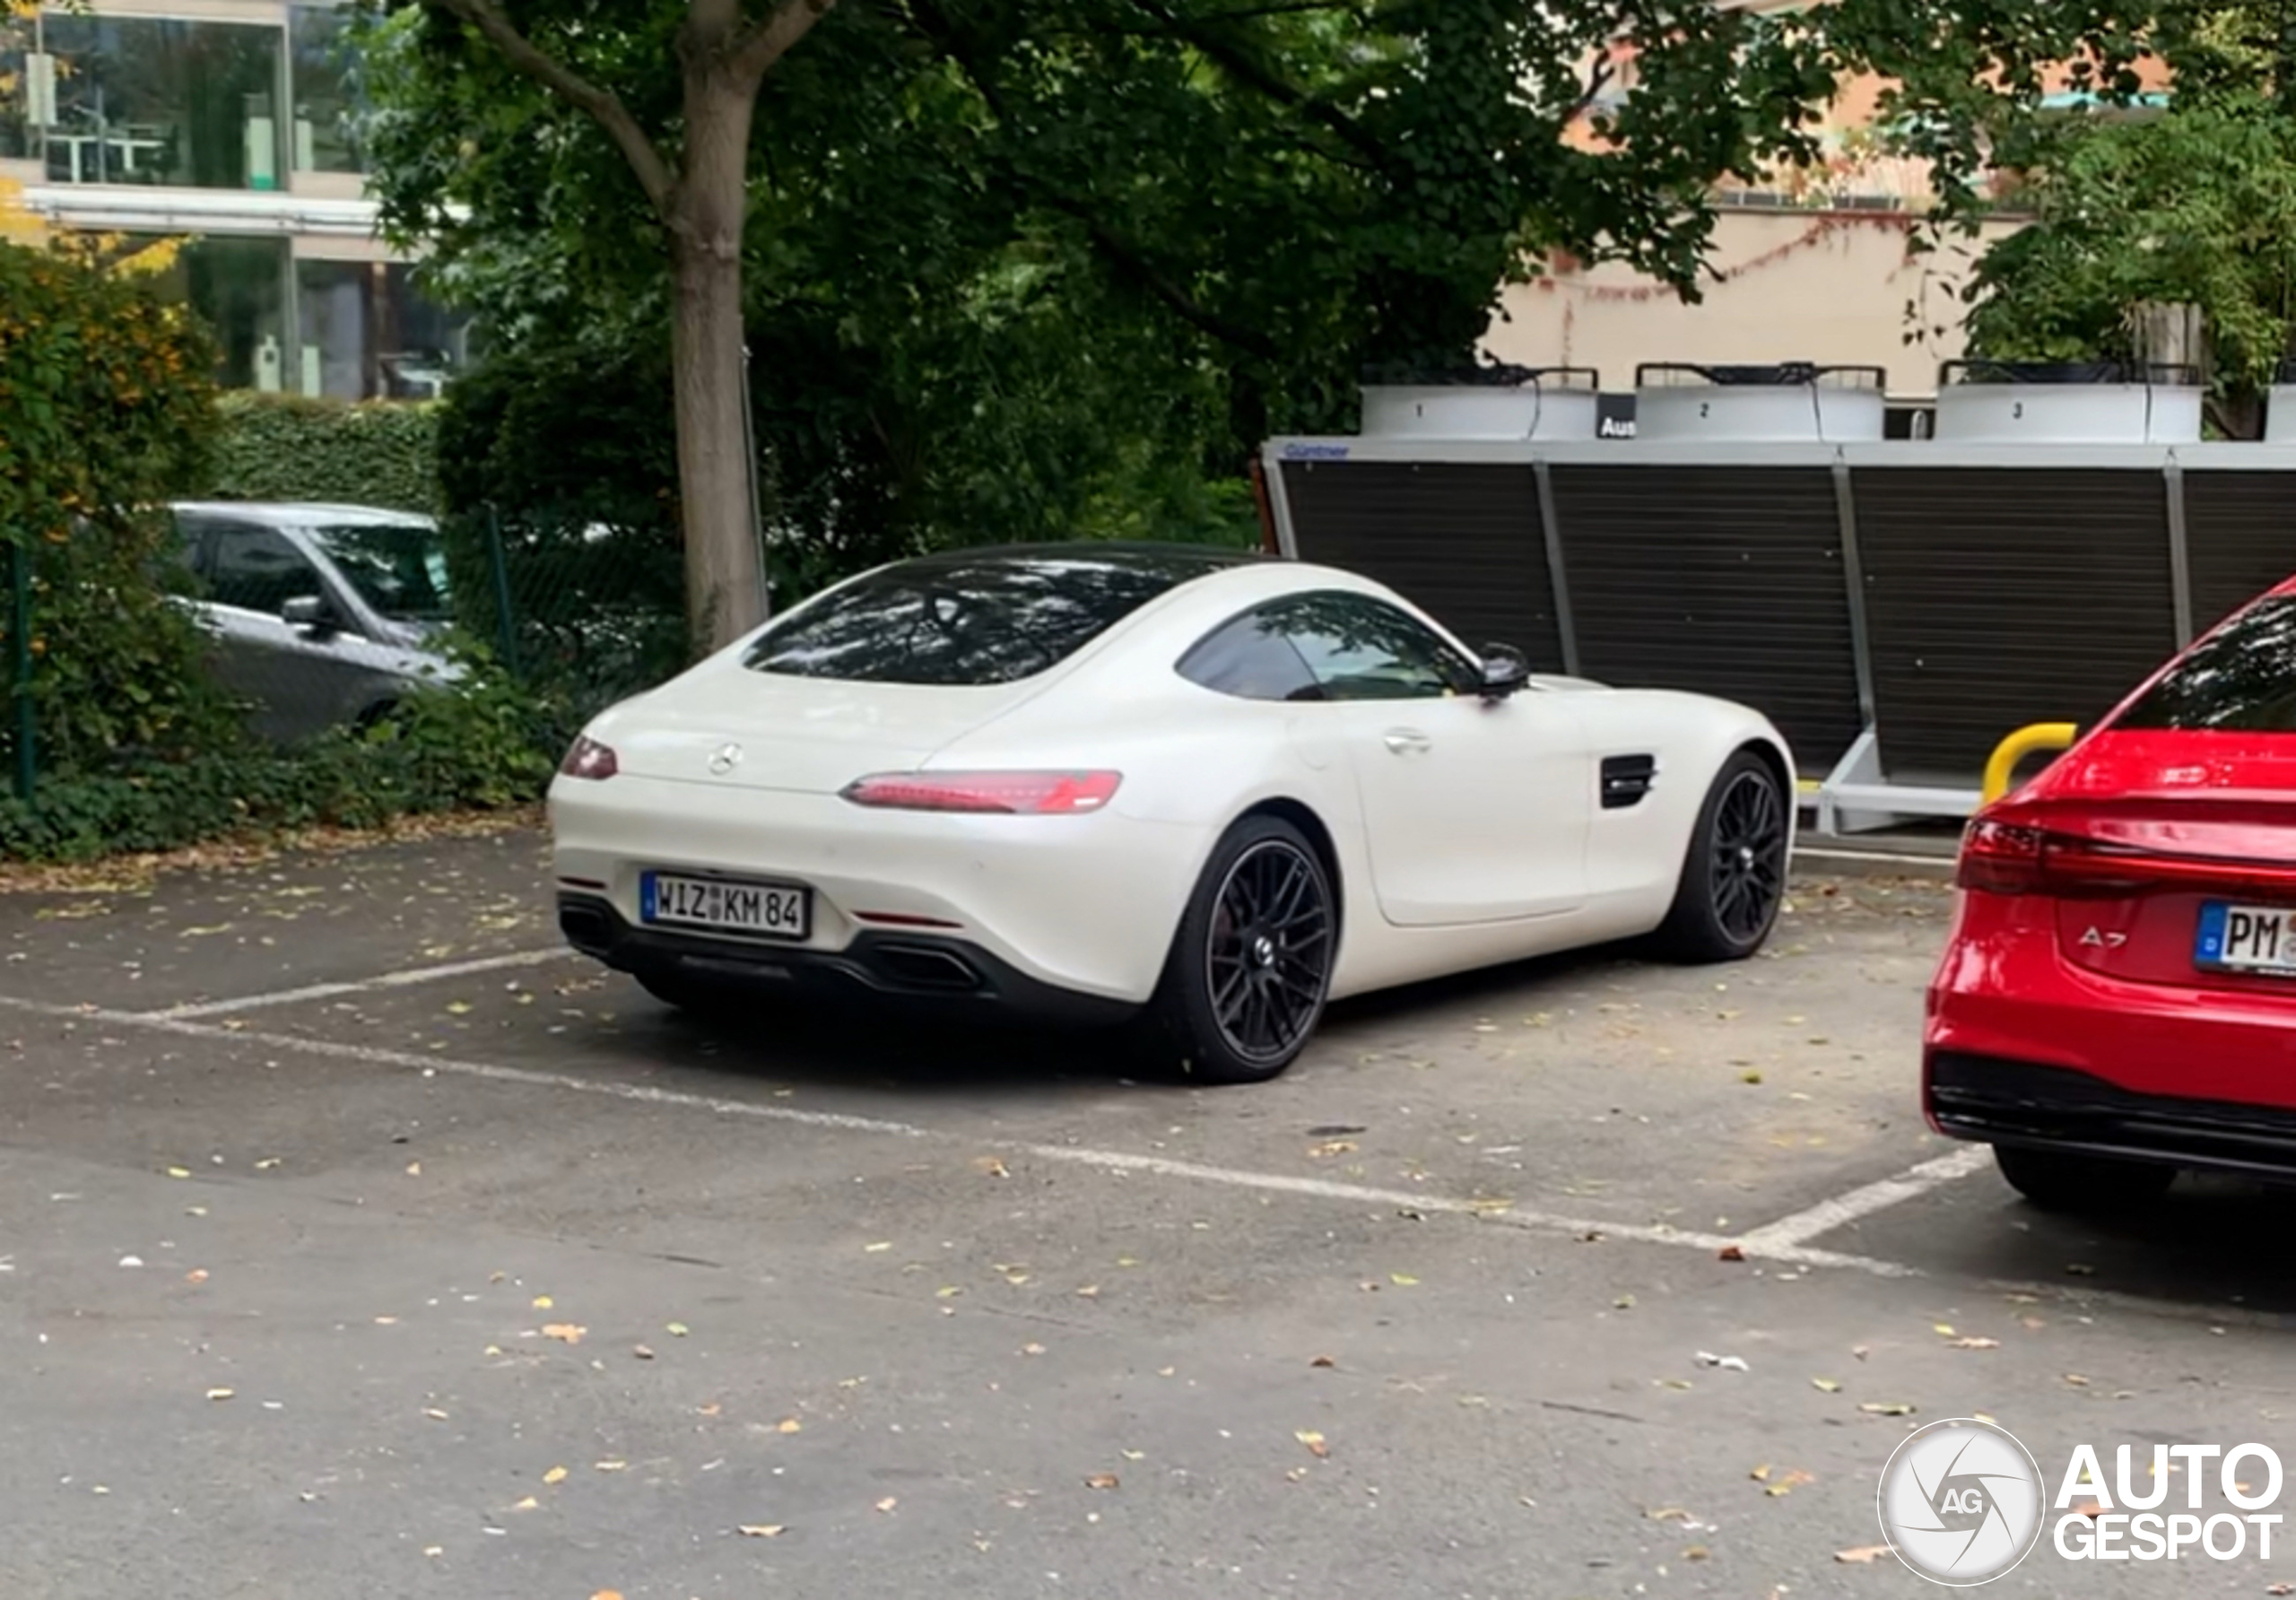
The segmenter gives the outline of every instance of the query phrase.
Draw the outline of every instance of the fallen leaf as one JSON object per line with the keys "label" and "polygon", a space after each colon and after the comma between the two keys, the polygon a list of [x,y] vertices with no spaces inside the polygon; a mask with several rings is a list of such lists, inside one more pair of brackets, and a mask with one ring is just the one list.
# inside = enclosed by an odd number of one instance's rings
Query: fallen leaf
{"label": "fallen leaf", "polygon": [[2000,1348],[2001,1342],[1997,1339],[1980,1336],[1963,1336],[1951,1342],[1949,1348],[1970,1350],[1987,1350]]}
{"label": "fallen leaf", "polygon": [[799,1433],[802,1430],[802,1422],[794,1416],[784,1420],[777,1425],[777,1431],[785,1435]]}
{"label": "fallen leaf", "polygon": [[527,1496],[517,1502],[510,1509],[514,1510],[528,1510],[538,1509],[539,1502],[534,1496]]}
{"label": "fallen leaf", "polygon": [[206,1397],[209,1401],[215,1402],[226,1401],[234,1397],[235,1390],[229,1387],[216,1387],[206,1390]]}
{"label": "fallen leaf", "polygon": [[[591,1600],[622,1600],[621,1596],[613,1591],[604,1591],[593,1596]],[[423,1556],[435,1558],[443,1555],[443,1547],[433,1545],[423,1548]]]}
{"label": "fallen leaf", "polygon": [[1321,1159],[1341,1154],[1356,1152],[1361,1148],[1356,1142],[1349,1140],[1333,1140],[1309,1147],[1308,1153],[1311,1159]]}
{"label": "fallen leaf", "polygon": [[1636,1297],[1631,1293],[1619,1296],[1613,1302],[1614,1309],[1632,1309],[1636,1303]]}
{"label": "fallen leaf", "polygon": [[1822,1378],[1814,1378],[1811,1380],[1813,1387],[1827,1393],[1839,1393],[1842,1385],[1837,1380]]}
{"label": "fallen leaf", "polygon": [[1082,1286],[1074,1291],[1076,1295],[1083,1298],[1095,1298],[1100,1293],[1100,1287],[1096,1284]]}
{"label": "fallen leaf", "polygon": [[786,1531],[785,1525],[740,1525],[737,1530],[740,1535],[761,1538],[777,1538]]}
{"label": "fallen leaf", "polygon": [[1751,1069],[1742,1073],[1741,1081],[1750,1085],[1760,1085],[1763,1081],[1763,1075],[1759,1069]]}
{"label": "fallen leaf", "polygon": [[450,1014],[461,1015],[469,1013],[474,1008],[472,1003],[465,1001],[457,1001],[448,1004],[445,1009]]}
{"label": "fallen leaf", "polygon": [[665,1325],[665,1330],[674,1336],[680,1337],[687,1336],[690,1331],[687,1326],[680,1322],[672,1322]]}
{"label": "fallen leaf", "polygon": [[1031,1356],[1040,1355],[1046,1352],[1046,1346],[1033,1342],[1023,1345],[1022,1354]]}
{"label": "fallen leaf", "polygon": [[1892,1546],[1883,1544],[1840,1550],[1835,1552],[1834,1559],[1837,1562],[1849,1564],[1871,1564],[1879,1558],[1892,1553]]}
{"label": "fallen leaf", "polygon": [[1734,1244],[1722,1246],[1717,1252],[1717,1258],[1723,1261],[1735,1262],[1743,1262],[1745,1258],[1742,1247]]}
{"label": "fallen leaf", "polygon": [[561,1323],[546,1324],[541,1330],[544,1336],[572,1345],[579,1343],[587,1330],[584,1326]]}
{"label": "fallen leaf", "polygon": [[531,1303],[533,1308],[542,1309],[552,1309],[554,1305],[554,1300],[550,1295],[540,1295],[534,1298]]}
{"label": "fallen leaf", "polygon": [[186,1282],[195,1285],[205,1283],[210,1275],[206,1269],[195,1269],[186,1274]]}
{"label": "fallen leaf", "polygon": [[975,1165],[983,1173],[993,1178],[1003,1178],[1009,1177],[1009,1170],[1000,1158],[992,1156],[977,1159]]}
{"label": "fallen leaf", "polygon": [[1300,1430],[1295,1432],[1295,1437],[1311,1454],[1319,1458],[1327,1457],[1329,1451],[1325,1437],[1318,1430]]}
{"label": "fallen leaf", "polygon": [[638,1360],[649,1361],[656,1359],[656,1352],[648,1346],[642,1343],[633,1346],[632,1354]]}
{"label": "fallen leaf", "polygon": [[1852,1347],[1851,1352],[1856,1359],[1865,1361],[1869,1353],[1869,1347],[1863,1345]]}
{"label": "fallen leaf", "polygon": [[891,1241],[879,1241],[865,1245],[865,1253],[882,1253],[891,1250],[892,1247]]}
{"label": "fallen leaf", "polygon": [[601,1472],[619,1472],[626,1470],[627,1466],[626,1461],[616,1459],[597,1461],[594,1465],[594,1470]]}
{"label": "fallen leaf", "polygon": [[1084,1481],[1086,1487],[1098,1491],[1111,1491],[1119,1487],[1119,1480],[1117,1474],[1109,1472],[1089,1475]]}
{"label": "fallen leaf", "polygon": [[2296,1586],[2287,1582],[2277,1582],[2269,1586],[2265,1592],[2271,1596],[2285,1596],[2296,1593]]}
{"label": "fallen leaf", "polygon": [[1758,1482],[1766,1482],[1770,1475],[1771,1468],[1767,1464],[1757,1466],[1750,1471],[1749,1477]]}
{"label": "fallen leaf", "polygon": [[1318,1355],[1311,1360],[1309,1365],[1313,1368],[1323,1368],[1326,1369],[1335,1367],[1335,1361],[1328,1355]]}
{"label": "fallen leaf", "polygon": [[1398,1286],[1416,1286],[1421,1281],[1413,1275],[1399,1274],[1391,1274],[1391,1282]]}
{"label": "fallen leaf", "polygon": [[874,1509],[881,1513],[891,1513],[898,1504],[897,1497],[887,1496],[875,1503]]}
{"label": "fallen leaf", "polygon": [[405,1170],[406,1175],[413,1177],[419,1177],[422,1172],[422,1163],[417,1161],[409,1163]]}
{"label": "fallen leaf", "polygon": [[422,1413],[427,1418],[439,1421],[445,1421],[449,1420],[449,1414],[441,1409],[434,1408],[424,1408]]}
{"label": "fallen leaf", "polygon": [[1144,1459],[1144,1452],[1129,1449],[1125,1449],[1120,1452],[1126,1460],[1135,1462]]}
{"label": "fallen leaf", "polygon": [[1952,1326],[1943,1323],[1933,1324],[1933,1331],[1943,1337],[1949,1338],[1955,1336],[1956,1330]]}
{"label": "fallen leaf", "polygon": [[166,1170],[166,1175],[171,1178],[181,1179],[188,1179],[192,1175],[189,1170],[180,1167],[170,1167]]}
{"label": "fallen leaf", "polygon": [[2064,1374],[2064,1381],[2072,1387],[2087,1387],[2091,1381],[2087,1377],[2075,1373]]}
{"label": "fallen leaf", "polygon": [[543,1475],[542,1482],[546,1485],[554,1485],[563,1482],[569,1475],[568,1469],[562,1465],[554,1465]]}
{"label": "fallen leaf", "polygon": [[1867,1413],[1895,1417],[1913,1414],[1916,1409],[1911,1404],[1869,1402],[1859,1404],[1859,1411]]}

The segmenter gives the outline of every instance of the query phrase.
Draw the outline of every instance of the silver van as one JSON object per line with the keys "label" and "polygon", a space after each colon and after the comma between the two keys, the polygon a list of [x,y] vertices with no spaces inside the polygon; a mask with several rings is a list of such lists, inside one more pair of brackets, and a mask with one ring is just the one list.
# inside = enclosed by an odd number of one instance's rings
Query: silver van
{"label": "silver van", "polygon": [[225,688],[250,704],[253,731],[280,743],[302,739],[339,725],[364,726],[385,715],[419,685],[453,681],[461,669],[434,648],[435,635],[449,619],[448,582],[444,544],[435,521],[415,515],[353,505],[178,501],[170,507],[191,575],[199,612],[218,642],[216,670]]}

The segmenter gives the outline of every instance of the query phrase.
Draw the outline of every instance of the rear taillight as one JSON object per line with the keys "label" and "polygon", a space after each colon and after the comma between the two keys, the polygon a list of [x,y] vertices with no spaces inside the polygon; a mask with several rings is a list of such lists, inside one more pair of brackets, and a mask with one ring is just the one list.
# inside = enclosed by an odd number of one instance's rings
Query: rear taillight
{"label": "rear taillight", "polygon": [[1122,775],[1112,771],[987,771],[983,772],[917,772],[873,775],[856,780],[841,793],[852,804],[876,808],[976,813],[1069,814],[1096,811],[1105,805],[1118,789]]}
{"label": "rear taillight", "polygon": [[1972,821],[1964,832],[1956,873],[1956,885],[1961,889],[2003,895],[2018,895],[2041,892],[2043,882],[2044,834],[2039,830],[1979,818]]}
{"label": "rear taillight", "polygon": [[618,771],[617,757],[612,748],[586,735],[578,736],[562,761],[559,771],[563,775],[578,778],[601,780],[613,777]]}

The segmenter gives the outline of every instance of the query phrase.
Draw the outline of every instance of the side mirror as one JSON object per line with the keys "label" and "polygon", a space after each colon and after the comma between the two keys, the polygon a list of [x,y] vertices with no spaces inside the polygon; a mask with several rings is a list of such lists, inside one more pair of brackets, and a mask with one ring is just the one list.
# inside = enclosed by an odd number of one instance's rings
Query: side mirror
{"label": "side mirror", "polygon": [[280,618],[287,625],[317,634],[333,632],[334,623],[330,608],[322,597],[315,596],[300,596],[286,600],[281,607]]}
{"label": "side mirror", "polygon": [[1481,666],[1481,693],[1486,700],[1498,700],[1510,697],[1526,686],[1532,674],[1529,663],[1522,652],[1511,646],[1494,644],[1486,646]]}

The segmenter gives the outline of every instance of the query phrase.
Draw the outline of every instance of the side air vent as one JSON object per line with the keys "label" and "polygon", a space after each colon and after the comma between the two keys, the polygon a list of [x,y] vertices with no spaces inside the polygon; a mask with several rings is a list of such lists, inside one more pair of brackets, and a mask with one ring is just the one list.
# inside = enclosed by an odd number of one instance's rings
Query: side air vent
{"label": "side air vent", "polygon": [[1648,794],[1655,781],[1657,762],[1649,755],[1621,755],[1604,758],[1601,764],[1601,803],[1603,809],[1622,809],[1636,804]]}

